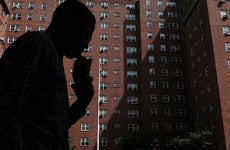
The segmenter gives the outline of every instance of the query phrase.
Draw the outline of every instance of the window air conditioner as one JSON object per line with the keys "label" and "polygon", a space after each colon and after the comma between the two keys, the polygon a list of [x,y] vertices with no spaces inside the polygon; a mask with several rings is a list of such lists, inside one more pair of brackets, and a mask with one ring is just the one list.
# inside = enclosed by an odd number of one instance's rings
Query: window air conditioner
{"label": "window air conditioner", "polygon": [[223,15],[222,17],[223,21],[225,19],[227,19],[227,15]]}

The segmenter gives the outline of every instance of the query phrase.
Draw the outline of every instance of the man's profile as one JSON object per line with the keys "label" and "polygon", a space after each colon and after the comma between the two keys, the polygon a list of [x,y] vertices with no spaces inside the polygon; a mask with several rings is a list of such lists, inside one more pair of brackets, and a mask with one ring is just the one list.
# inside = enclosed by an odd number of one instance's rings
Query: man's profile
{"label": "man's profile", "polygon": [[[85,111],[93,96],[94,92],[92,84],[92,79],[89,75],[91,61],[81,56],[81,54],[87,47],[91,39],[95,26],[95,18],[88,8],[83,4],[77,0],[67,0],[55,9],[51,23],[45,32],[41,31],[29,32],[23,35],[7,48],[0,60],[0,149],[5,150],[68,150],[68,128],[76,122],[80,117],[84,115]],[[74,104],[69,107],[66,80],[64,72],[63,59],[64,56],[70,59],[75,58],[73,76],[75,84],[72,86],[78,98]]]}

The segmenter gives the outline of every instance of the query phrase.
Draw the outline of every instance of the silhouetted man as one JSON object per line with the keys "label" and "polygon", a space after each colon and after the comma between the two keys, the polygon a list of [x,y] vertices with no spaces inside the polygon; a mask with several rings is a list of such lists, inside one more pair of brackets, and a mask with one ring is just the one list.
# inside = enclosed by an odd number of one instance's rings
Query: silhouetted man
{"label": "silhouetted man", "polygon": [[[81,56],[81,54],[88,45],[95,27],[95,18],[88,8],[84,5],[76,0],[68,0],[58,6],[54,12],[51,23],[45,32],[40,31],[27,33],[18,38],[4,53],[0,61],[0,150],[68,150],[68,128],[78,120],[82,116],[85,114],[85,110],[93,97],[94,91],[92,84],[92,77],[89,76],[91,61]],[[78,98],[74,104],[70,107],[68,102],[67,85],[64,72],[63,61],[64,56],[70,59],[76,58],[74,65],[73,78],[76,83],[72,86]]]}

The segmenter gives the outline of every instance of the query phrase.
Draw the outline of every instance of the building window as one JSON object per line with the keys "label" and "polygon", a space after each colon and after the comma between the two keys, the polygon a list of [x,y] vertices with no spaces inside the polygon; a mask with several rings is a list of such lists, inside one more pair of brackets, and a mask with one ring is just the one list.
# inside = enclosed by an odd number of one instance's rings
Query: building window
{"label": "building window", "polygon": [[16,41],[18,39],[15,37],[8,37],[8,43],[10,44]]}
{"label": "building window", "polygon": [[31,21],[33,18],[33,14],[27,14],[27,20]]}
{"label": "building window", "polygon": [[169,35],[170,39],[171,40],[179,40],[180,38],[179,34],[171,34]]}
{"label": "building window", "polygon": [[100,83],[100,89],[103,90],[107,89],[108,88],[108,84],[104,82]]}
{"label": "building window", "polygon": [[129,66],[133,66],[137,65],[137,59],[129,58],[131,59],[127,59],[127,65]]}
{"label": "building window", "polygon": [[89,146],[89,138],[81,138],[80,143],[81,146]]}
{"label": "building window", "polygon": [[99,125],[99,130],[102,131],[107,131],[107,124],[101,123]]}
{"label": "building window", "polygon": [[120,70],[114,70],[114,74],[117,75],[121,74],[120,73]]}
{"label": "building window", "polygon": [[146,6],[151,6],[151,0],[146,0]]}
{"label": "building window", "polygon": [[10,25],[9,30],[10,31],[19,32],[20,31],[20,27],[22,26],[18,25]]}
{"label": "building window", "polygon": [[147,21],[147,27],[152,27],[153,25],[152,21]]}
{"label": "building window", "polygon": [[227,61],[228,67],[229,70],[230,68],[230,60]]}
{"label": "building window", "polygon": [[43,14],[41,15],[40,16],[40,21],[45,21],[46,20],[46,16],[47,15]]}
{"label": "building window", "polygon": [[168,12],[168,18],[177,18],[177,12]]}
{"label": "building window", "polygon": [[115,23],[114,26],[114,28],[120,28],[120,24],[119,23]]}
{"label": "building window", "polygon": [[163,1],[157,1],[157,5],[158,7],[162,7],[163,5]]}
{"label": "building window", "polygon": [[12,13],[11,19],[14,20],[21,20],[22,18],[22,14],[18,13]]}
{"label": "building window", "polygon": [[120,7],[120,3],[116,2],[114,4],[115,7]]}
{"label": "building window", "polygon": [[23,8],[24,3],[22,2],[13,2],[13,9],[18,8]]}
{"label": "building window", "polygon": [[45,31],[45,27],[43,26],[39,26],[39,29],[37,30],[41,31]]}
{"label": "building window", "polygon": [[128,24],[126,26],[126,30],[131,31],[136,31],[136,25]]}
{"label": "building window", "polygon": [[158,11],[158,17],[163,18],[164,16],[164,15],[163,11]]}
{"label": "building window", "polygon": [[159,28],[162,28],[160,29],[164,28],[164,22],[159,22]]}
{"label": "building window", "polygon": [[138,97],[131,96],[133,97],[127,97],[127,103],[130,104],[138,104]]}
{"label": "building window", "polygon": [[167,7],[172,7],[170,8],[176,7],[176,2],[167,2]]}
{"label": "building window", "polygon": [[165,82],[162,82],[162,86],[164,89],[168,89],[169,87],[169,83],[167,81],[163,81]]}
{"label": "building window", "polygon": [[209,71],[209,66],[206,66],[205,69],[205,76],[208,77],[210,72]]}
{"label": "building window", "polygon": [[166,51],[166,45],[165,44],[161,44],[160,47],[161,52],[162,51]]}
{"label": "building window", "polygon": [[162,69],[162,76],[168,76],[168,69]]}
{"label": "building window", "polygon": [[114,128],[120,128],[121,125],[119,123],[115,123],[117,124],[114,124]]}
{"label": "building window", "polygon": [[153,16],[152,15],[152,11],[148,10],[146,12],[146,16],[149,17]]}
{"label": "building window", "polygon": [[150,63],[154,63],[155,59],[154,60],[154,56],[148,56],[148,62]]}
{"label": "building window", "polygon": [[136,42],[136,36],[132,35],[127,35],[126,37],[126,41],[129,42]]}
{"label": "building window", "polygon": [[130,10],[134,10],[135,8],[135,4],[126,4],[126,9]]}
{"label": "building window", "polygon": [[150,81],[150,88],[156,88],[156,81]]}
{"label": "building window", "polygon": [[138,72],[136,71],[127,71],[127,77],[130,78],[137,78],[138,74]]}
{"label": "building window", "polygon": [[116,45],[115,44],[114,49],[115,51],[119,51],[120,50],[120,46]]}
{"label": "building window", "polygon": [[167,58],[168,57],[164,56],[159,57],[161,58],[161,63],[166,64],[167,62]]}
{"label": "building window", "polygon": [[104,1],[102,2],[101,3],[101,7],[104,8],[108,8],[109,7],[109,3]]}
{"label": "building window", "polygon": [[102,57],[104,58],[100,58],[100,64],[107,64],[108,62],[108,58]]}
{"label": "building window", "polygon": [[153,116],[157,116],[157,108],[151,108],[151,115]]}
{"label": "building window", "polygon": [[170,49],[172,52],[176,52],[180,51],[180,45],[170,45]]}
{"label": "building window", "polygon": [[165,33],[160,33],[159,36],[160,39],[165,39]]}
{"label": "building window", "polygon": [[176,23],[169,23],[168,26],[170,29],[178,29],[179,27],[180,26]]}
{"label": "building window", "polygon": [[136,20],[136,18],[135,14],[126,14],[126,20]]}
{"label": "building window", "polygon": [[226,52],[230,52],[230,43],[225,43],[225,48]]}
{"label": "building window", "polygon": [[35,5],[33,2],[29,2],[28,9],[34,9]]}
{"label": "building window", "polygon": [[100,118],[103,118],[107,116],[107,110],[103,109],[101,109],[99,113]]}
{"label": "building window", "polygon": [[166,123],[165,124],[165,130],[167,131],[171,131],[172,127],[171,129],[171,124],[172,123],[168,122]]}
{"label": "building window", "polygon": [[149,32],[147,34],[147,38],[150,39],[154,38],[153,37],[153,33]]}
{"label": "building window", "polygon": [[88,0],[86,4],[87,7],[93,7],[94,6],[94,2],[90,0]]}
{"label": "building window", "polygon": [[65,1],[66,0],[59,0],[59,5]]}
{"label": "building window", "polygon": [[181,116],[186,116],[186,110],[184,109],[176,109],[175,111],[175,115],[178,116],[183,117]]}
{"label": "building window", "polygon": [[108,23],[101,23],[101,29],[105,29],[103,30],[108,29]]}
{"label": "building window", "polygon": [[100,34],[100,40],[104,40],[102,41],[108,40],[108,34]]}
{"label": "building window", "polygon": [[114,83],[114,88],[119,88],[120,87],[120,83]]}
{"label": "building window", "polygon": [[100,20],[102,20],[108,18],[109,14],[107,12],[103,12],[102,11]]}
{"label": "building window", "polygon": [[155,68],[149,68],[149,75],[151,76],[155,76],[156,72],[155,73]]}
{"label": "building window", "polygon": [[185,96],[183,95],[174,95],[174,100],[175,102],[184,103],[185,101]]}
{"label": "building window", "polygon": [[175,76],[183,76],[183,70],[181,69],[172,69],[172,75]]}
{"label": "building window", "polygon": [[137,53],[137,48],[135,47],[128,47],[127,46],[126,51],[128,54]]}
{"label": "building window", "polygon": [[170,96],[168,95],[163,95],[163,99],[165,103],[169,103],[170,101]]}
{"label": "building window", "polygon": [[157,102],[157,96],[155,94],[151,94],[150,97],[150,101],[153,102]]}
{"label": "building window", "polygon": [[90,110],[88,109],[86,109],[86,113],[85,113],[84,117],[90,117]]}
{"label": "building window", "polygon": [[172,57],[171,60],[172,64],[182,64],[182,58],[180,57]]}
{"label": "building window", "polygon": [[127,86],[127,90],[132,91],[137,91],[138,89],[138,84],[130,83],[128,83]]}
{"label": "building window", "polygon": [[182,82],[173,82],[173,88],[176,89],[184,89],[184,83]]}
{"label": "building window", "polygon": [[139,125],[137,124],[128,124],[128,132],[135,132],[139,131]]}
{"label": "building window", "polygon": [[220,12],[220,16],[222,20],[226,20],[228,17],[227,15],[227,11],[225,10],[221,10]]}
{"label": "building window", "polygon": [[176,130],[179,131],[187,131],[187,123],[176,123]]}
{"label": "building window", "polygon": [[100,53],[103,53],[108,51],[108,46],[106,45],[101,45],[100,48]]}
{"label": "building window", "polygon": [[47,4],[46,3],[42,3],[41,9],[44,10],[48,9],[47,8]]}
{"label": "building window", "polygon": [[103,104],[104,104],[108,102],[108,98],[109,97],[105,96],[100,95],[99,98],[100,103]]}
{"label": "building window", "polygon": [[230,27],[228,26],[223,26],[223,32],[224,36],[229,36],[230,34]]}
{"label": "building window", "polygon": [[25,32],[29,32],[32,31],[32,26],[26,26],[25,31]]}
{"label": "building window", "polygon": [[153,51],[154,49],[154,45],[152,44],[148,44],[148,51]]}
{"label": "building window", "polygon": [[108,71],[106,70],[101,70],[100,72],[100,76],[104,78],[106,78],[108,75]]}
{"label": "building window", "polygon": [[139,111],[137,110],[128,110],[128,118],[138,118],[139,116]]}
{"label": "building window", "polygon": [[87,123],[81,123],[81,131],[89,131],[90,129],[90,125]]}
{"label": "building window", "polygon": [[99,138],[99,145],[103,147],[107,146],[107,138]]}

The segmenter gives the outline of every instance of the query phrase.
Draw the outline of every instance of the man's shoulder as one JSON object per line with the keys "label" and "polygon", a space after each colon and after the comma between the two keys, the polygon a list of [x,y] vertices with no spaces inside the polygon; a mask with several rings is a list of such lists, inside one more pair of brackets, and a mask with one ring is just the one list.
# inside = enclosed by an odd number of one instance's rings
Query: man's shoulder
{"label": "man's shoulder", "polygon": [[49,42],[49,37],[47,33],[43,31],[30,31],[32,32],[28,32],[24,34],[18,38],[19,42],[20,40],[24,40],[27,39],[31,41],[34,40],[42,40],[47,41],[48,40]]}

